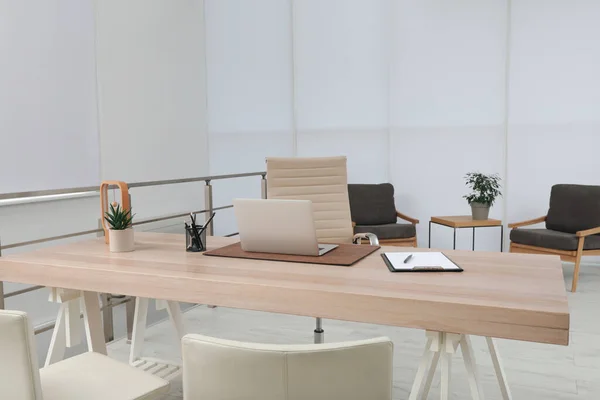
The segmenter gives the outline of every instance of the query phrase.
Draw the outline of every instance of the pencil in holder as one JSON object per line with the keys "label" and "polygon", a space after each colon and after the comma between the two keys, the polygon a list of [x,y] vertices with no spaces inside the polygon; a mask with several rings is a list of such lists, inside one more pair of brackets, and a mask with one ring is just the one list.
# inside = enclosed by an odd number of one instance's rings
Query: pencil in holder
{"label": "pencil in holder", "polygon": [[186,233],[186,251],[191,252],[201,252],[206,250],[205,245],[206,239],[205,230],[201,229],[203,233],[199,233],[191,226],[185,227]]}

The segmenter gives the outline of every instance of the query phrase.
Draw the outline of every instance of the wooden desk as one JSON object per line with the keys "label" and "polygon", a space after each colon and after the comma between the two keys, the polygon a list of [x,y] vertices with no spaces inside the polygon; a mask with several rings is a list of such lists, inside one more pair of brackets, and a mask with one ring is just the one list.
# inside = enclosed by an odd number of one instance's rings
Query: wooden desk
{"label": "wooden desk", "polygon": [[[101,238],[0,258],[0,280],[80,290],[87,292],[111,293],[289,314],[423,329],[429,331],[486,336],[563,345],[567,345],[569,338],[569,312],[561,265],[559,257],[522,254],[452,251],[445,253],[465,269],[463,273],[390,273],[383,262],[378,251],[351,267],[345,267],[212,257],[185,252],[183,235],[136,233],[136,251],[129,253],[111,253]],[[237,239],[209,237],[209,249],[232,243]],[[381,251],[397,251],[398,247],[387,247]],[[89,305],[92,299],[88,295],[85,299]],[[414,252],[429,250],[410,248]]]}
{"label": "wooden desk", "polygon": [[[210,257],[184,251],[184,241],[181,235],[146,233],[136,233],[136,251],[129,253],[111,253],[101,238],[0,258],[0,280],[105,293],[111,293],[273,312],[504,338],[566,345],[568,341],[569,313],[560,260],[553,256],[457,251],[447,251],[448,255],[465,269],[464,273],[454,274],[393,274],[387,271],[378,251],[352,267],[343,267]],[[208,247],[213,249],[236,241],[229,238],[209,237]],[[395,246],[382,251],[396,251]],[[427,249],[410,249],[415,252]]]}

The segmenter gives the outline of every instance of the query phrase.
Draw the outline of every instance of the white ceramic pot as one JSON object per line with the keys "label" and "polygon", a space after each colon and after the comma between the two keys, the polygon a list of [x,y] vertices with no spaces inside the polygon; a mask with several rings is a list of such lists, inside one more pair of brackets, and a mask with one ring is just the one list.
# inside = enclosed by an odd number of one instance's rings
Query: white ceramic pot
{"label": "white ceramic pot", "polygon": [[130,228],[123,230],[109,230],[109,247],[111,252],[130,252],[134,250],[134,232],[132,228]]}

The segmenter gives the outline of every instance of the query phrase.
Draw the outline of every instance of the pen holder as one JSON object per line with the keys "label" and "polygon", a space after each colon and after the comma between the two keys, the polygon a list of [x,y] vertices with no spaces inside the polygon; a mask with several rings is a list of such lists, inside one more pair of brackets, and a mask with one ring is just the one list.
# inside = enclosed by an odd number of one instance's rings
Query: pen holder
{"label": "pen holder", "polygon": [[201,227],[197,227],[200,231],[198,235],[200,239],[200,241],[197,240],[196,235],[192,227],[185,228],[186,232],[186,251],[191,252],[201,252],[206,250],[205,246],[206,240],[206,230]]}

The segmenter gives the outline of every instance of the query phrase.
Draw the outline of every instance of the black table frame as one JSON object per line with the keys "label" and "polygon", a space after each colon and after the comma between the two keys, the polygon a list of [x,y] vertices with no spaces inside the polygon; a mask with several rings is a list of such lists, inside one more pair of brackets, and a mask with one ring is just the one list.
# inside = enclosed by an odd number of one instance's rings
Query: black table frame
{"label": "black table frame", "polygon": [[475,251],[475,228],[495,228],[500,227],[500,234],[501,232],[500,241],[500,252],[504,251],[503,250],[504,230],[503,224],[490,226],[484,226],[462,227],[454,227],[429,220],[429,228],[428,247],[431,248],[431,229],[432,223],[438,225],[448,227],[453,229],[453,249],[456,250],[456,235],[457,229],[473,229],[472,240],[472,250]]}

